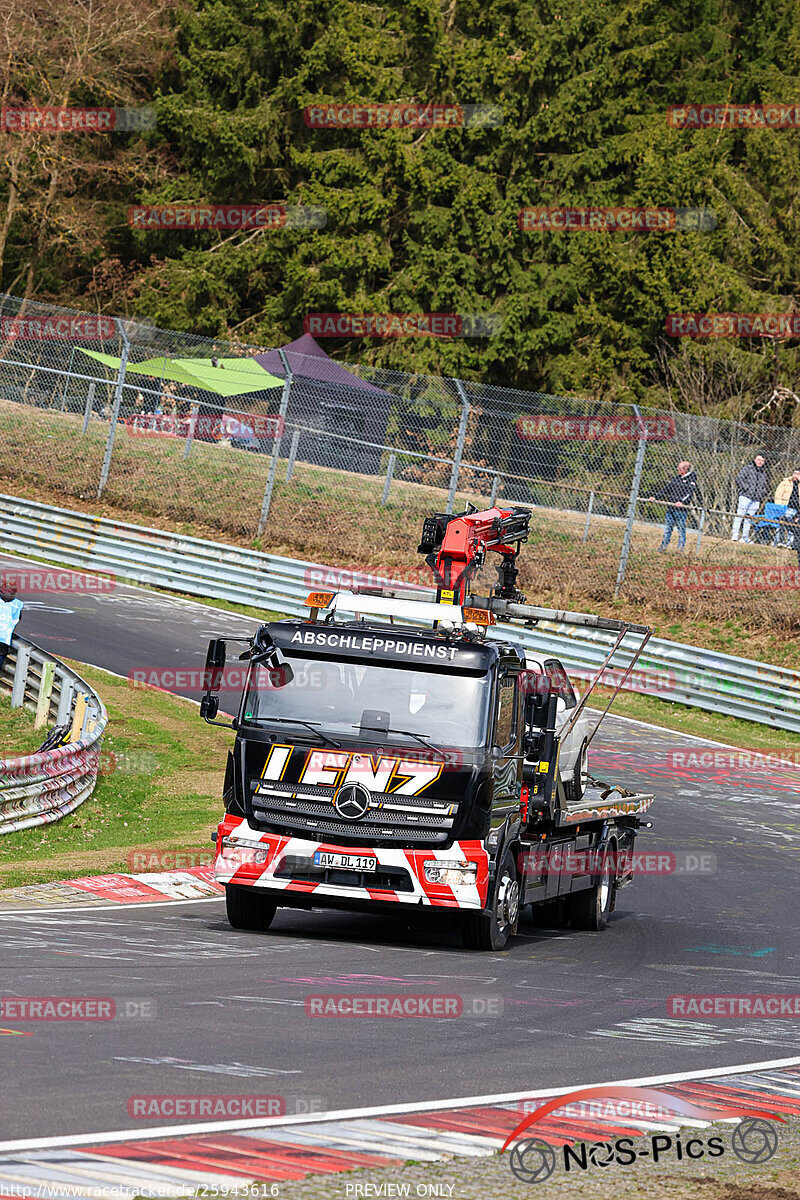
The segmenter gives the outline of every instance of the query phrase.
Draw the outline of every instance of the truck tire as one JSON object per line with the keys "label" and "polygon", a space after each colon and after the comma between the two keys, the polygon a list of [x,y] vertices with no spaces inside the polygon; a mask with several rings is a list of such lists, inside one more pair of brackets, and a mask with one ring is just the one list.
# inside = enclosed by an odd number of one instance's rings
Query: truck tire
{"label": "truck tire", "polygon": [[564,785],[566,798],[569,804],[576,804],[581,802],[585,793],[588,782],[588,748],[587,741],[584,741],[577,756],[572,776]]}
{"label": "truck tire", "polygon": [[478,950],[501,951],[506,948],[510,937],[517,932],[520,903],[520,890],[514,855],[507,850],[499,869],[495,886],[491,914],[469,913],[466,917],[463,928],[464,943],[467,948]]}
{"label": "truck tire", "polygon": [[614,882],[612,868],[612,857],[616,846],[612,842],[603,857],[601,868],[591,888],[576,893],[567,898],[567,907],[572,928],[593,931],[601,931],[607,927],[608,919],[613,907],[613,898]]}
{"label": "truck tire", "polygon": [[234,929],[249,930],[264,930],[268,929],[276,913],[277,903],[264,893],[251,887],[241,887],[233,885],[227,885],[225,890],[227,919]]}

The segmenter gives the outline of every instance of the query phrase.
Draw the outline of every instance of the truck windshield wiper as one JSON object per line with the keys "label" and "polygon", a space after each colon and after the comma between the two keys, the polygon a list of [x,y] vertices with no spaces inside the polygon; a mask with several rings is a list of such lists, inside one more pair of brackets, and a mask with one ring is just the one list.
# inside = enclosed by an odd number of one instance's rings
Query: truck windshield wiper
{"label": "truck windshield wiper", "polygon": [[383,733],[391,733],[414,738],[422,744],[431,749],[442,757],[443,761],[447,761],[448,756],[446,752],[429,740],[426,735],[423,735],[417,732],[393,728],[385,730],[369,726],[363,727],[360,725],[351,725],[350,728],[361,730],[363,728],[372,732]]}
{"label": "truck windshield wiper", "polygon": [[[309,729],[316,734],[322,722],[313,722],[298,718],[290,717],[266,717],[264,721],[278,723],[284,723],[288,722],[295,723],[302,725]],[[323,732],[317,735],[327,744],[339,749],[342,744]]]}

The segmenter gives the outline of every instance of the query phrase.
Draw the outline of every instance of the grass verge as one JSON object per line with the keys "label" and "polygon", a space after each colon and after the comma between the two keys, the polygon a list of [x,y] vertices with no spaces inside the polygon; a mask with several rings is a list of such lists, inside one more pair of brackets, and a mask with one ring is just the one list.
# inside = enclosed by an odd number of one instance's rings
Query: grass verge
{"label": "grass verge", "polygon": [[10,887],[74,877],[135,869],[132,855],[143,850],[153,853],[176,850],[211,852],[210,835],[222,813],[221,793],[227,750],[233,734],[201,722],[196,704],[164,693],[130,689],[126,682],[97,669],[77,663],[72,666],[101,694],[110,715],[104,742],[104,770],[93,795],[73,813],[53,824],[0,836],[0,887]]}
{"label": "grass verge", "polygon": [[26,708],[21,707],[12,709],[8,695],[2,695],[0,699],[0,759],[19,757],[33,753],[41,744],[47,733],[46,727],[39,730],[34,728],[35,715]]}

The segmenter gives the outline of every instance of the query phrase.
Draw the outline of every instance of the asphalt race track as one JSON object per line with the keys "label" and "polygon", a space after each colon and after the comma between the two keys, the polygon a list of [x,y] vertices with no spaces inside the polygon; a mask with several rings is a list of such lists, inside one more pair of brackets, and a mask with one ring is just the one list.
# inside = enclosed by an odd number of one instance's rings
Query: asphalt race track
{"label": "asphalt race track", "polygon": [[[784,1019],[699,1021],[668,1016],[667,997],[687,993],[795,993],[800,979],[796,932],[799,771],[738,771],[673,759],[709,747],[685,737],[609,717],[589,764],[594,774],[656,793],[652,831],[641,833],[637,849],[673,852],[694,871],[642,876],[620,894],[610,928],[602,934],[525,927],[505,955],[466,953],[459,946],[451,918],[425,915],[412,921],[326,912],[280,912],[270,933],[232,932],[220,900],[86,911],[0,912],[0,964],[4,994],[102,996],[149,1003],[151,1014],[106,1022],[2,1022],[30,1036],[0,1036],[4,1089],[2,1135],[5,1139],[148,1127],[128,1116],[128,1098],[141,1095],[252,1094],[285,1097],[286,1112],[306,1112],[581,1084],[777,1059],[800,1053],[796,1022]],[[124,675],[134,668],[202,668],[208,635],[248,631],[253,621],[121,586],[111,595],[48,596],[27,602],[20,632],[58,655],[89,662]],[[474,1014],[452,1019],[329,1019],[306,1016],[306,996],[341,993],[460,996]]]}

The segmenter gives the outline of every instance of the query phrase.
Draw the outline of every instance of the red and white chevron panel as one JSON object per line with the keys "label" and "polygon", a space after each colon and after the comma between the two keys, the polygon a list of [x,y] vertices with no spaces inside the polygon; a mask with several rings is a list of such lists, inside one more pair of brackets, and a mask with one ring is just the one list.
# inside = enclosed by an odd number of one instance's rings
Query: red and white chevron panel
{"label": "red and white chevron panel", "polygon": [[[416,906],[424,905],[462,909],[480,909],[484,906],[488,883],[488,853],[480,841],[456,842],[447,849],[404,850],[392,847],[345,846],[304,838],[282,836],[254,830],[245,819],[228,815],[219,826],[213,876],[218,884],[231,883],[287,892],[313,893],[318,896],[362,901],[372,899]],[[296,880],[277,876],[286,858],[300,858],[311,861],[316,851],[372,856],[377,859],[378,868],[402,869],[409,876],[412,891],[401,891]],[[431,883],[425,879],[423,863],[432,859],[456,866],[465,860],[478,864],[476,884],[451,886]],[[223,838],[239,839],[239,845],[223,847]]]}

